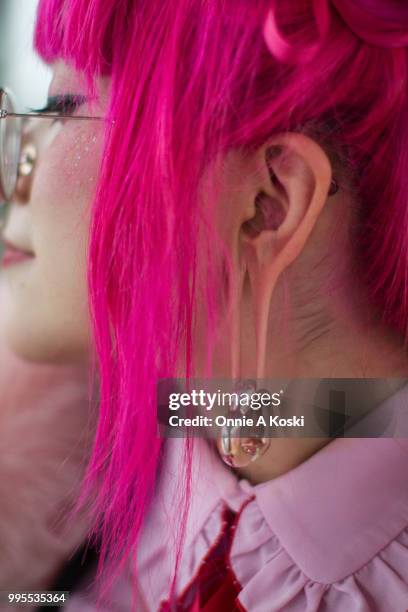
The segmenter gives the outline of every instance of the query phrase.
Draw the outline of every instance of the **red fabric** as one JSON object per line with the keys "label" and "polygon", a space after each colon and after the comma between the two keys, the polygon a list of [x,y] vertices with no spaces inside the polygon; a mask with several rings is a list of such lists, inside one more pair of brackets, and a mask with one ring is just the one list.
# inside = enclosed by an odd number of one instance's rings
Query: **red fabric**
{"label": "red fabric", "polygon": [[215,544],[209,551],[203,561],[195,577],[172,606],[168,601],[161,605],[160,612],[172,611],[177,612],[227,612],[243,612],[242,606],[237,603],[237,596],[241,588],[229,565],[229,554],[232,542],[237,516],[232,510],[226,508],[224,512],[223,529]]}

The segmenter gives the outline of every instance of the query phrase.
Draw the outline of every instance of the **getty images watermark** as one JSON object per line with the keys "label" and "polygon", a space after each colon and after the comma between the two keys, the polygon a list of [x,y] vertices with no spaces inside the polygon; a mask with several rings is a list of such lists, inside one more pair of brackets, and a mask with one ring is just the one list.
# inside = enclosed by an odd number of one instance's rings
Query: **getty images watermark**
{"label": "getty images watermark", "polygon": [[167,437],[178,437],[190,434],[209,437],[217,436],[220,430],[226,426],[232,428],[243,436],[262,431],[263,435],[276,435],[273,430],[287,431],[287,428],[305,430],[305,415],[297,411],[290,412],[285,402],[285,389],[280,385],[261,387],[258,381],[207,380],[195,379],[196,380],[167,379],[158,387],[158,412],[161,434]]}
{"label": "getty images watermark", "polygon": [[234,427],[237,436],[260,435],[264,437],[391,437],[408,437],[408,379],[270,379],[238,381],[229,379],[197,379],[160,379],[157,389],[157,411],[159,434],[164,437],[184,437],[189,435],[205,437],[216,437],[222,427]]}
{"label": "getty images watermark", "polygon": [[[198,414],[188,416],[177,414],[170,414],[168,421],[169,427],[222,427],[226,425],[232,427],[287,427],[304,427],[305,423],[304,415],[300,416],[293,415],[287,419],[277,414],[265,413],[267,409],[272,409],[281,406],[284,390],[272,393],[265,391],[243,390],[239,392],[226,392],[219,389],[215,392],[210,392],[203,389],[192,389],[190,392],[171,392],[168,397],[168,407],[171,412],[179,411],[185,408],[193,408]],[[202,412],[214,412],[220,409],[228,409],[229,414],[219,414],[211,416]]]}

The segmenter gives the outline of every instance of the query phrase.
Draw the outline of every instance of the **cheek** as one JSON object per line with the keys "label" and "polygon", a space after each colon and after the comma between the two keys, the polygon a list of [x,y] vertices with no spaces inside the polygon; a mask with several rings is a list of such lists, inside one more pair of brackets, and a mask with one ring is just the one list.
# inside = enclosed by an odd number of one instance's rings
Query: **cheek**
{"label": "cheek", "polygon": [[33,218],[32,224],[34,247],[42,248],[44,234],[48,241],[54,237],[59,240],[63,239],[68,243],[74,244],[78,235],[83,235],[88,227],[90,206],[94,193],[99,165],[102,145],[102,133],[87,126],[64,126],[53,140],[41,154],[41,158],[33,181],[31,197]]}
{"label": "cheek", "polygon": [[59,361],[75,359],[89,348],[89,324],[86,265],[90,207],[94,193],[102,144],[102,135],[86,127],[63,128],[42,153],[33,178],[30,201],[30,228],[35,258],[25,272],[22,267],[20,277],[15,274],[13,295],[17,295],[21,298],[14,301],[27,313],[21,312],[15,317],[20,353],[24,351],[33,359]]}
{"label": "cheek", "polygon": [[72,282],[78,275],[84,276],[86,268],[86,252],[88,237],[90,209],[94,193],[99,165],[102,142],[102,131],[97,132],[91,126],[76,126],[62,128],[43,153],[33,182],[31,198],[32,218],[32,237],[34,249],[39,263],[44,271],[46,278],[54,279],[56,284]]}

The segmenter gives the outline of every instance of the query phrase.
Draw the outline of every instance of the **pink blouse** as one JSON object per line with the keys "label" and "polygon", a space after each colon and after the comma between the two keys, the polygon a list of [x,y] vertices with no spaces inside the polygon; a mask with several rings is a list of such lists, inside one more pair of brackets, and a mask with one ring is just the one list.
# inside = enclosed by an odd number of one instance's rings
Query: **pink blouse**
{"label": "pink blouse", "polygon": [[[195,440],[190,513],[185,523],[185,537],[177,581],[177,591],[181,593],[197,572],[203,559],[221,532],[223,511],[227,506],[239,514],[230,553],[230,566],[241,588],[238,599],[242,608],[251,612],[405,612],[408,608],[408,452],[407,423],[408,387],[404,387],[368,417],[384,424],[383,416],[388,415],[380,438],[337,438],[295,468],[268,482],[254,486],[245,480],[240,480],[216,455],[204,440]],[[175,563],[176,528],[180,520],[179,502],[183,494],[183,440],[166,440],[164,457],[156,494],[144,527],[139,547],[139,573],[140,610],[156,612],[167,598]],[[108,612],[130,612],[130,581],[135,579],[129,567],[129,574],[118,581],[113,605]],[[66,612],[94,612],[92,593],[73,594]]]}

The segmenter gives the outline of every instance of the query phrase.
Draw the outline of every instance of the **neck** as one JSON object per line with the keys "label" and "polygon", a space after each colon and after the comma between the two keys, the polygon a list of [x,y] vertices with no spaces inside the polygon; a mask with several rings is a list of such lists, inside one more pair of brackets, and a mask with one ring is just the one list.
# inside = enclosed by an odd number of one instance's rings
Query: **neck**
{"label": "neck", "polygon": [[[408,374],[408,358],[400,340],[389,332],[380,331],[371,325],[359,326],[349,325],[328,325],[314,334],[301,334],[292,345],[284,346],[276,337],[269,346],[274,346],[274,354],[269,361],[266,378],[294,378],[310,379],[333,378],[378,379],[370,382],[368,387],[362,386],[362,395],[353,402],[353,417],[361,416],[380,404],[407,382]],[[265,455],[247,467],[240,470],[240,474],[255,484],[273,479],[283,474],[309,458],[334,439],[328,437],[308,438],[292,437],[290,438],[274,438]],[[395,380],[384,382],[383,378]]]}

